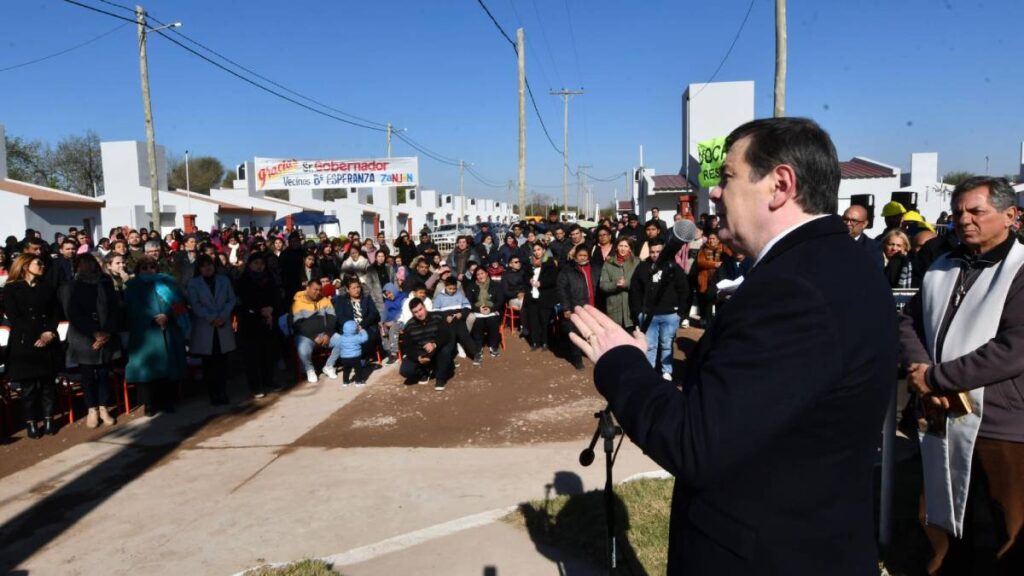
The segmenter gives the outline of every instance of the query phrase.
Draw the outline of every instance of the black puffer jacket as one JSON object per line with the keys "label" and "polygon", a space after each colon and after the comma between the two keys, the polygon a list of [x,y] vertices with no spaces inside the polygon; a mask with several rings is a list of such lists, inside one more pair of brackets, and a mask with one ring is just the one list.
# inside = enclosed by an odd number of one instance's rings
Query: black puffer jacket
{"label": "black puffer jacket", "polygon": [[[404,326],[404,337],[403,354],[408,357],[433,356],[442,347],[451,341],[452,336],[450,325],[438,314],[430,312],[424,320],[420,321],[414,317]],[[436,343],[436,348],[428,354],[423,347],[430,342]]]}
{"label": "black puffer jacket", "polygon": [[589,287],[585,275],[575,262],[571,262],[559,271],[557,283],[559,302],[562,306],[562,311],[572,311],[575,307],[589,304],[591,300],[591,294],[596,294],[596,281],[600,279],[593,277]]}

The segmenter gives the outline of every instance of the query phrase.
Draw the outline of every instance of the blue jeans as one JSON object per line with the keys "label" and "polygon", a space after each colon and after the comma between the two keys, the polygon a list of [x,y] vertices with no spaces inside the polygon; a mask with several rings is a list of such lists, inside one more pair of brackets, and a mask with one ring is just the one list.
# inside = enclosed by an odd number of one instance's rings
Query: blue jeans
{"label": "blue jeans", "polygon": [[[297,354],[304,371],[313,370],[312,355],[315,345],[314,341],[302,335],[295,335]],[[334,334],[330,336],[329,345],[331,351],[325,363],[325,367],[333,367],[340,356],[342,339],[340,334]]]}
{"label": "blue jeans", "polygon": [[674,313],[669,314],[654,315],[646,333],[647,345],[646,356],[651,365],[655,368],[660,346],[661,352],[661,362],[663,373],[672,374],[672,354],[675,337],[680,324],[679,316]]}

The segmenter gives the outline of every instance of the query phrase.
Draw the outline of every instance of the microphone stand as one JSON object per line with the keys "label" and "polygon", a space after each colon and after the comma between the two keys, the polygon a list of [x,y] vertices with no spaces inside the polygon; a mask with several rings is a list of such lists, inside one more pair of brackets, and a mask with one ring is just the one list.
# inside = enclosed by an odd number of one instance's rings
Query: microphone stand
{"label": "microphone stand", "polygon": [[[604,492],[606,523],[608,545],[609,575],[617,568],[617,545],[615,532],[614,511],[614,497],[612,471],[618,450],[624,437],[621,427],[615,424],[610,409],[606,407],[603,411],[595,412],[594,416],[598,421],[597,427],[587,449],[580,452],[579,461],[582,466],[589,466],[595,459],[595,448],[598,438],[602,438],[604,442],[606,477]],[[616,436],[621,436],[618,445],[614,444]]]}

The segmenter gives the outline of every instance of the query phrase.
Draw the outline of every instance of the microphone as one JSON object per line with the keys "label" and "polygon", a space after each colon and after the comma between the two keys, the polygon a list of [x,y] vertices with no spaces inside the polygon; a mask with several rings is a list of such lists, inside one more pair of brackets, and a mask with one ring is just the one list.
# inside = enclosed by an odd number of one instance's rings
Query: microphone
{"label": "microphone", "polygon": [[695,224],[690,220],[685,218],[675,223],[666,235],[666,242],[657,262],[655,266],[659,269],[663,266],[673,261],[677,253],[681,250],[683,246],[691,242],[696,238],[697,228]]}

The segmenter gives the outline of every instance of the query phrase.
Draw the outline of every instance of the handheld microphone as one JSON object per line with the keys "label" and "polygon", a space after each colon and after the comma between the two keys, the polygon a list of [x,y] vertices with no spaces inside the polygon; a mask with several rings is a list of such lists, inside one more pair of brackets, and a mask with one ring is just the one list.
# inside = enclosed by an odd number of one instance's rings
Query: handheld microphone
{"label": "handheld microphone", "polygon": [[681,250],[683,246],[690,243],[696,238],[697,228],[695,224],[690,220],[684,218],[673,225],[666,236],[666,241],[655,267],[659,268],[673,261],[677,253]]}

